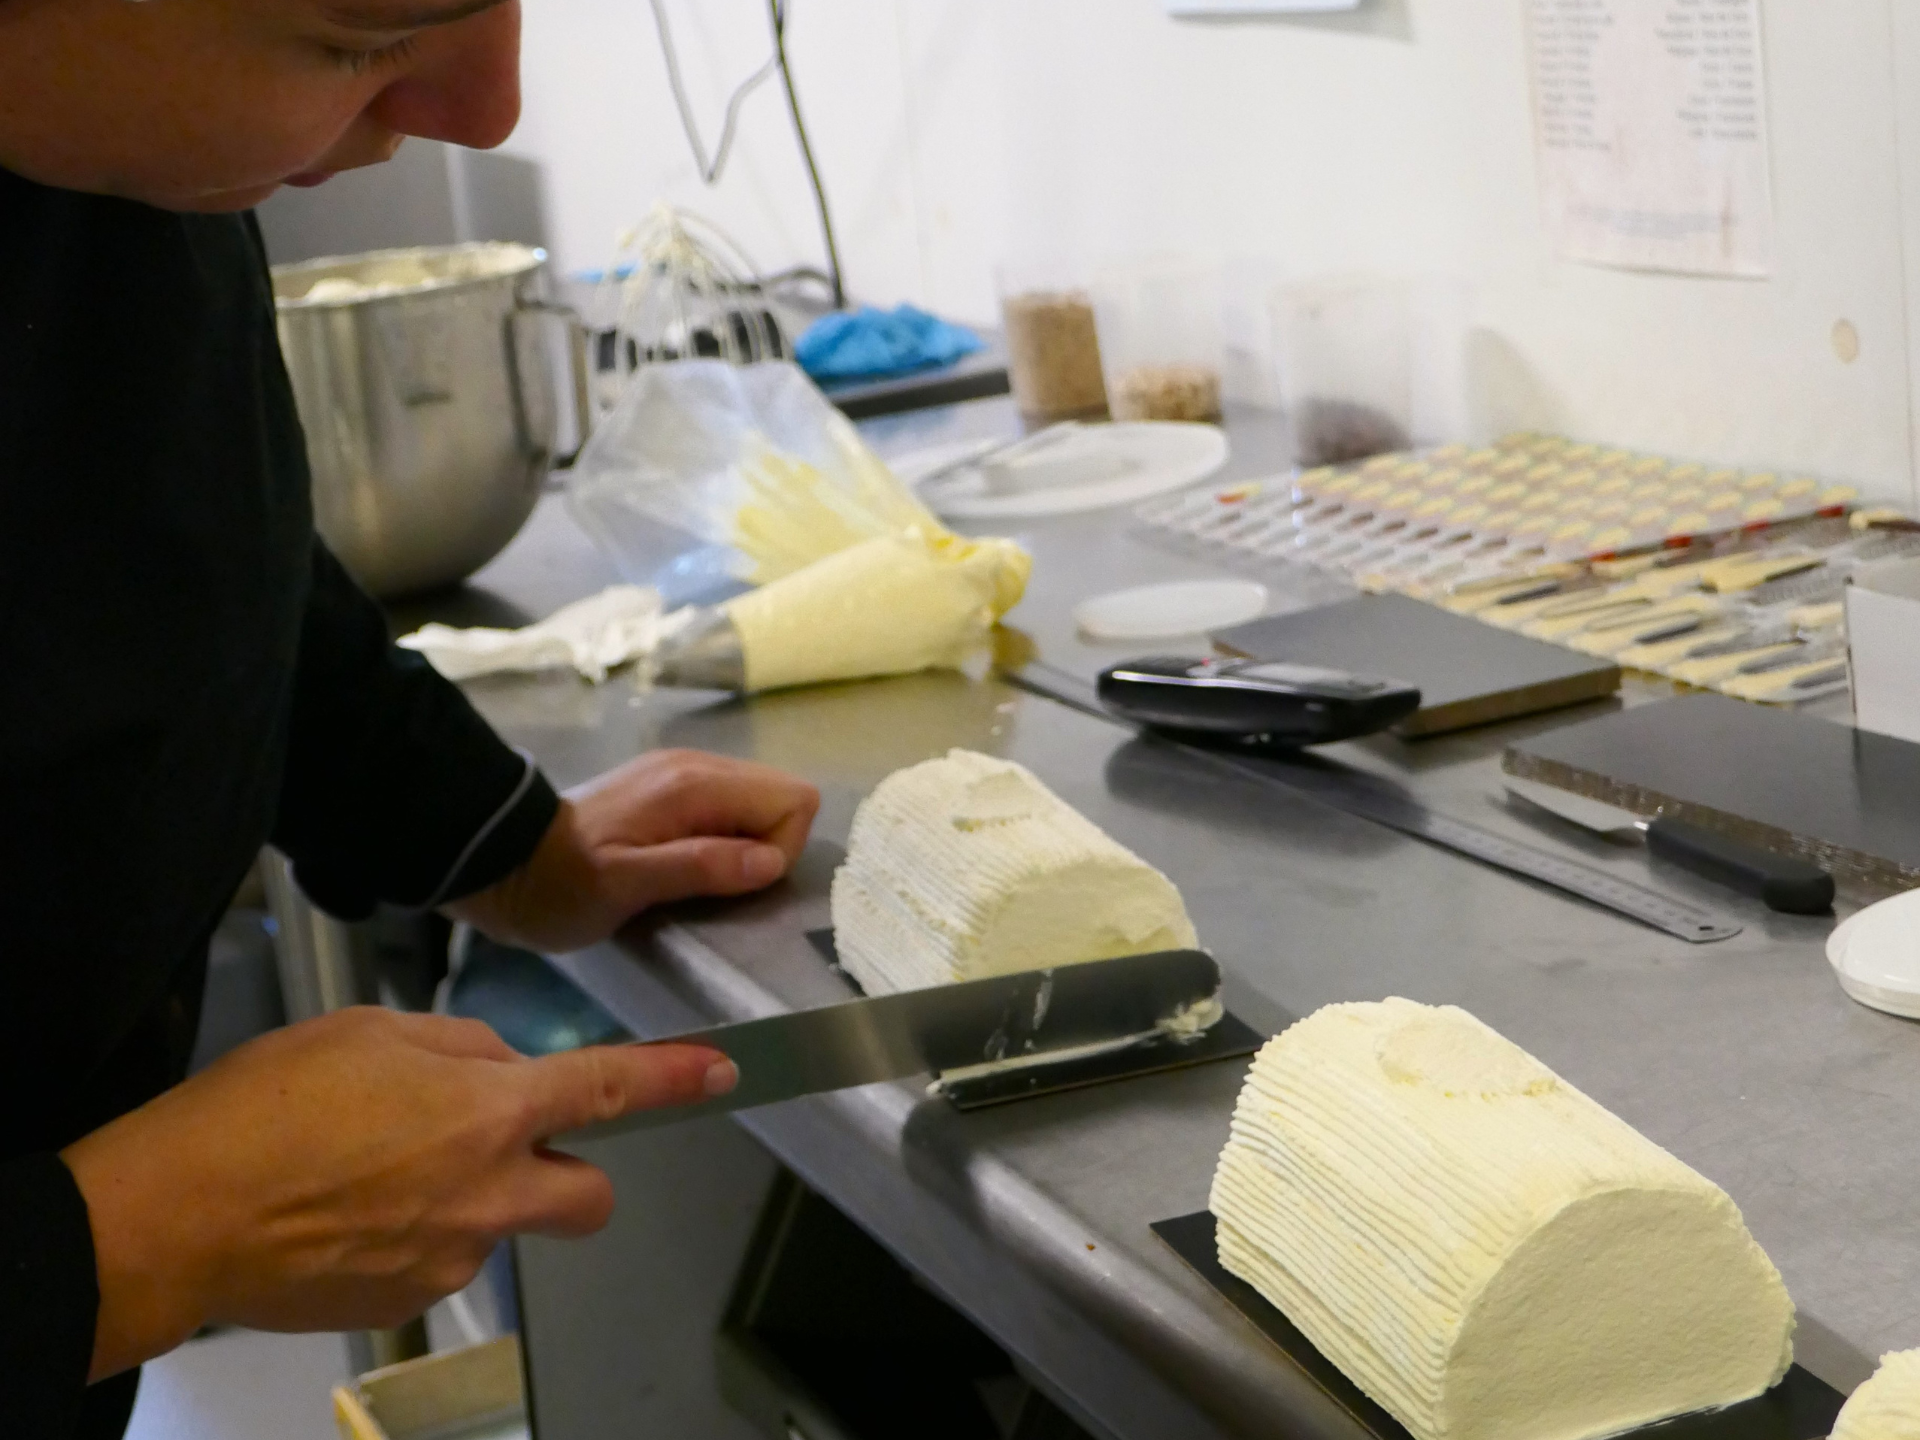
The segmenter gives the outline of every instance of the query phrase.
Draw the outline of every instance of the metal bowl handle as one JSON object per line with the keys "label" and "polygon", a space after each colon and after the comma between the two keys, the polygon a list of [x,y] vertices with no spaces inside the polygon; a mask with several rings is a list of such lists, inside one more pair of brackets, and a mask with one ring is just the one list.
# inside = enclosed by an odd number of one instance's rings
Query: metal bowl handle
{"label": "metal bowl handle", "polygon": [[[543,458],[552,469],[568,469],[574,464],[592,430],[594,417],[591,394],[587,328],[573,307],[544,301],[522,300],[506,318],[505,337],[506,366],[517,436],[528,453]],[[574,403],[576,427],[575,444],[571,452],[559,453],[556,437],[550,437],[543,443],[535,440],[527,414],[516,327],[527,316],[557,320],[565,326],[567,337],[566,356]]]}

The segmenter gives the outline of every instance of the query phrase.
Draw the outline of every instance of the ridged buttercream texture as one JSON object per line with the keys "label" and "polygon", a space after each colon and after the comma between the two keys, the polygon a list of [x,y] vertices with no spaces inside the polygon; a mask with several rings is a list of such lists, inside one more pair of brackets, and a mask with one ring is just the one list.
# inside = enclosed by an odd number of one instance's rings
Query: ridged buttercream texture
{"label": "ridged buttercream texture", "polygon": [[1263,1047],[1244,1085],[1211,1189],[1222,1266],[1253,1284],[1331,1360],[1421,1440],[1581,1440],[1756,1396],[1780,1380],[1790,1362],[1794,1310],[1779,1276],[1725,1193],[1463,1010],[1395,1000],[1327,1006]]}
{"label": "ridged buttercream texture", "polygon": [[1014,971],[1195,945],[1195,933],[1175,885],[1049,791],[1031,772],[1016,763],[960,749],[888,776],[862,803],[852,825],[847,858],[832,882],[832,914],[841,964],[871,993],[916,988]]}
{"label": "ridged buttercream texture", "polygon": [[1880,1366],[1873,1376],[1856,1390],[1843,1407],[1831,1432],[1831,1440],[1920,1440],[1920,1350],[1909,1350],[1882,1355]]}

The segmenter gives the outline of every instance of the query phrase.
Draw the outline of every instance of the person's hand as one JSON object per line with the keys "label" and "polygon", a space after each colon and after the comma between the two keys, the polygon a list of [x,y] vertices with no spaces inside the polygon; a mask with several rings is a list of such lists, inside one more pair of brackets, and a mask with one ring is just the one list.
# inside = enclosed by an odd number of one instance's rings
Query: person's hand
{"label": "person's hand", "polygon": [[172,1348],[209,1322],[273,1330],[343,1330],[392,1327],[469,1282],[498,1241],[513,1233],[584,1236],[605,1224],[614,1201],[608,1177],[586,1162],[545,1149],[547,1138],[639,1109],[693,1102],[733,1088],[733,1064],[711,1049],[676,1045],[591,1047],[536,1060],[522,1059],[481,1022],[363,1008],[342,1011],[256,1039],[162,1096],[78,1141],[62,1153],[89,1207],[101,1296],[92,1379],[101,1379]]}
{"label": "person's hand", "polygon": [[605,938],[650,905],[693,896],[729,896],[761,889],[783,876],[801,851],[818,808],[819,792],[804,780],[767,766],[698,751],[666,750],[645,754],[566,794],[555,819],[530,860],[495,886],[444,907],[449,914],[504,942],[553,953],[577,949]]}

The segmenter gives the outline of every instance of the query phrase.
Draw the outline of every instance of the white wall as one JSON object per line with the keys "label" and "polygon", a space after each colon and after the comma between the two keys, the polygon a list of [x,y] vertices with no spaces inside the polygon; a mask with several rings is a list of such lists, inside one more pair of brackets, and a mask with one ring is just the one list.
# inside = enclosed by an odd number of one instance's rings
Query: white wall
{"label": "white wall", "polygon": [[[1553,260],[1539,224],[1519,0],[1369,0],[1355,16],[1216,22],[1169,21],[1156,0],[790,0],[790,50],[857,297],[884,303],[906,298],[960,317],[992,319],[991,264],[1003,254],[1046,248],[1096,255],[1182,246],[1262,262],[1274,273],[1303,276],[1351,270],[1458,274],[1473,283],[1478,327],[1472,347],[1475,426],[1482,434],[1522,425],[1721,462],[1817,472],[1914,504],[1920,321],[1920,242],[1920,108],[1920,8],[1902,0],[1763,0],[1776,206],[1776,274],[1767,281],[1703,280],[1600,270]],[[677,126],[646,0],[551,0],[527,7],[526,118],[510,147],[547,165],[556,250],[564,267],[591,268],[610,254],[612,236],[661,197],[703,211],[734,232],[764,269],[819,260],[814,215],[777,86],[749,100],[734,164],[716,191],[704,190]],[[726,92],[767,53],[763,0],[667,0],[711,145]],[[1829,339],[1842,318],[1862,336],[1858,360],[1844,364]]]}

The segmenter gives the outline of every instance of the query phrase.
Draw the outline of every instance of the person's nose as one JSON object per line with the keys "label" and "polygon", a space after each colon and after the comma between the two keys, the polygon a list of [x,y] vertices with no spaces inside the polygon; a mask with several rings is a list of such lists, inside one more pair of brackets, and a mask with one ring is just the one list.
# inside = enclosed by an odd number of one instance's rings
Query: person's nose
{"label": "person's nose", "polygon": [[507,139],[517,124],[521,103],[519,77],[520,12],[517,0],[509,1],[451,26],[431,40],[431,52],[407,74],[383,91],[369,108],[370,117],[398,134],[448,142],[475,149],[489,149]]}

